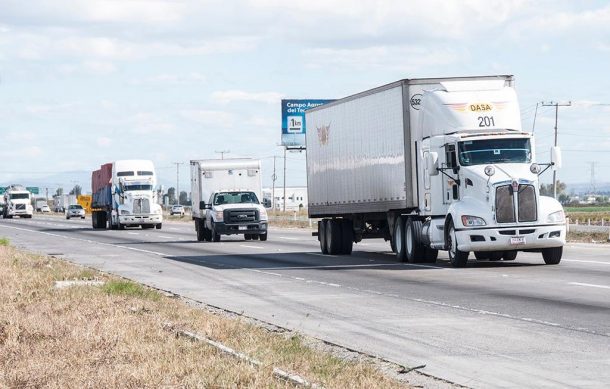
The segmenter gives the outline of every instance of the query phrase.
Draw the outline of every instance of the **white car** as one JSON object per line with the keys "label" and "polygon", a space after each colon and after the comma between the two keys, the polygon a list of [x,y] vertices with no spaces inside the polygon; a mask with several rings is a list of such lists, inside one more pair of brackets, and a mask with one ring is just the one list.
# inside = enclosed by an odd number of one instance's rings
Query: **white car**
{"label": "white car", "polygon": [[69,205],[69,206],[66,211],[66,219],[69,219],[68,220],[72,217],[80,217],[81,219],[85,219],[85,211],[83,207],[79,204],[74,204],[76,205]]}
{"label": "white car", "polygon": [[184,216],[185,214],[185,210],[183,206],[181,205],[173,205],[170,211],[170,215],[177,215]]}
{"label": "white car", "polygon": [[47,205],[42,205],[40,209],[40,212],[47,213],[51,212],[50,207]]}

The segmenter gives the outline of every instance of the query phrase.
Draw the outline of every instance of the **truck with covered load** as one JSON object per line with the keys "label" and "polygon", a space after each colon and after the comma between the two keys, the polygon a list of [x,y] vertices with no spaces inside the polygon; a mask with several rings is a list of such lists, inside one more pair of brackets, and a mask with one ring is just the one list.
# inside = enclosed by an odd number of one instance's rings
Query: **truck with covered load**
{"label": "truck with covered load", "polygon": [[452,266],[465,267],[471,252],[479,260],[514,260],[520,250],[540,252],[546,264],[560,263],[566,236],[565,218],[562,206],[555,199],[541,195],[539,176],[547,169],[560,167],[560,148],[552,147],[549,163],[537,163],[533,135],[523,131],[513,75],[448,78],[406,79],[347,97],[307,111],[307,168],[309,217],[321,219],[316,234],[323,254],[350,254],[354,243],[366,238],[383,238],[389,241],[398,259],[410,262],[436,262],[438,250],[447,250]]}
{"label": "truck with covered load", "polygon": [[32,205],[31,193],[22,185],[10,185],[5,191],[3,196],[4,198],[3,217],[9,219],[18,216],[22,218],[32,218],[34,208]]}
{"label": "truck with covered load", "polygon": [[158,229],[162,228],[162,208],[157,202],[157,197],[154,188],[156,184],[156,174],[152,161],[146,160],[121,160],[101,165],[100,169],[92,172],[92,195],[91,208],[93,228],[123,229],[127,227],[141,226],[143,229],[156,227]]}
{"label": "truck with covered load", "polygon": [[262,193],[261,161],[252,159],[223,159],[219,160],[190,160],[191,176],[192,215],[194,221],[198,241],[220,241],[222,235],[244,235],[245,240],[267,240],[267,227],[268,221],[266,209],[261,203]]}

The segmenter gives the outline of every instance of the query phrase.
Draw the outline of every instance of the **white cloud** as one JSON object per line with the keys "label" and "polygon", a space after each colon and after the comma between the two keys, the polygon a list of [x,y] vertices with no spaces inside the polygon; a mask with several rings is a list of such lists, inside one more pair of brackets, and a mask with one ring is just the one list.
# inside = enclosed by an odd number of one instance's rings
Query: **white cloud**
{"label": "white cloud", "polygon": [[212,99],[221,103],[229,103],[237,101],[244,101],[257,102],[271,104],[278,104],[284,95],[277,92],[250,92],[239,90],[227,90],[225,91],[217,91],[212,93]]}
{"label": "white cloud", "polygon": [[157,114],[148,112],[140,112],[131,117],[129,121],[133,127],[133,133],[138,134],[172,134],[176,129],[175,124],[167,120],[163,117]]}
{"label": "white cloud", "polygon": [[302,55],[306,64],[313,68],[352,68],[365,70],[371,68],[381,68],[411,72],[419,70],[424,67],[439,65],[445,65],[457,62],[461,56],[452,49],[415,47],[407,46],[375,46],[371,47],[348,49],[320,48],[303,50]]}
{"label": "white cloud", "polygon": [[132,85],[184,85],[201,84],[206,82],[207,78],[203,74],[196,72],[192,72],[187,74],[158,74],[150,77],[134,79],[129,82]]}
{"label": "white cloud", "polygon": [[112,73],[116,71],[116,67],[113,63],[109,62],[99,61],[84,61],[82,65],[85,70],[93,74],[102,75]]}
{"label": "white cloud", "polygon": [[234,115],[230,113],[225,111],[211,110],[184,110],[180,112],[182,117],[195,122],[208,126],[216,126],[226,128],[233,126],[235,119]]}
{"label": "white cloud", "polygon": [[112,144],[112,140],[110,138],[106,137],[98,137],[96,140],[97,145],[101,147],[107,147],[111,145]]}

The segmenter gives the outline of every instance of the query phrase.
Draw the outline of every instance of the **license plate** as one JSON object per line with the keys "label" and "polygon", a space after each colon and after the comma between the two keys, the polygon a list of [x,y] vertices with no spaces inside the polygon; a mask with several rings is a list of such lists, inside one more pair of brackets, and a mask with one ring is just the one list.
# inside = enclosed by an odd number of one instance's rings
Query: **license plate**
{"label": "license plate", "polygon": [[511,237],[511,242],[510,240],[511,245],[522,245],[526,243],[525,238],[526,237]]}
{"label": "license plate", "polygon": [[238,229],[241,230],[247,230],[247,226],[239,226]]}

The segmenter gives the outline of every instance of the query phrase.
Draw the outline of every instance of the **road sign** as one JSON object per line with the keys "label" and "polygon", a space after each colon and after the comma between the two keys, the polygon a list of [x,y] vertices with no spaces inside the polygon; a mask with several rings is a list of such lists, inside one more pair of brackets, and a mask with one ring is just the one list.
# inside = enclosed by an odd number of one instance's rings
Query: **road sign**
{"label": "road sign", "polygon": [[37,195],[39,194],[39,188],[37,187],[26,187],[26,191],[27,190],[31,193]]}

